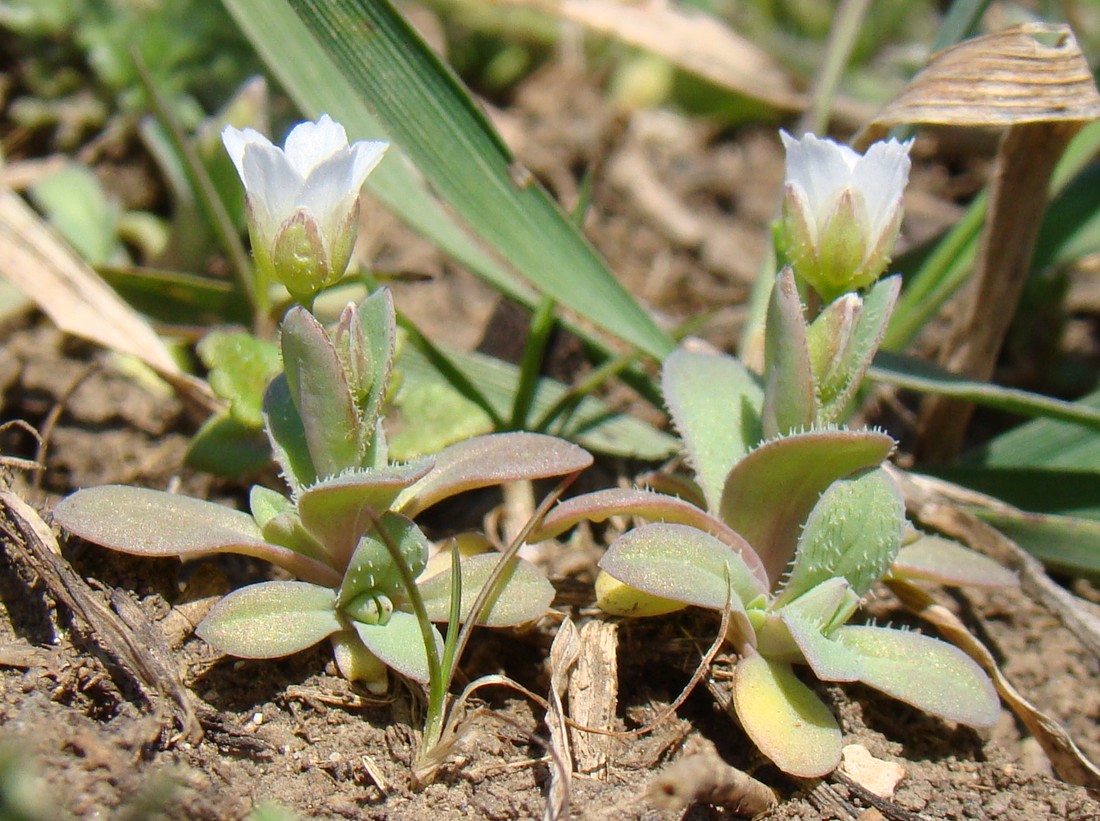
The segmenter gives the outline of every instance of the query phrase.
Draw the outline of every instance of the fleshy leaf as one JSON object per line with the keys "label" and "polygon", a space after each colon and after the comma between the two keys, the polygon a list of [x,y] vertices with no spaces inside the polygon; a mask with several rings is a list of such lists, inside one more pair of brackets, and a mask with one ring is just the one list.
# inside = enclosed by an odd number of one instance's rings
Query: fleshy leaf
{"label": "fleshy leaf", "polygon": [[[388,666],[406,677],[418,682],[427,683],[429,679],[429,667],[423,638],[416,616],[402,611],[394,611],[386,623],[370,625],[355,621],[353,625],[364,645]],[[437,654],[441,655],[443,648],[442,636],[433,628]]]}
{"label": "fleshy leaf", "polygon": [[80,490],[60,502],[54,510],[54,520],[77,536],[112,549],[143,556],[176,556],[189,558],[218,553],[236,553],[260,558],[282,567],[302,579],[320,584],[337,585],[340,577],[332,568],[286,548],[266,541],[251,516],[218,504],[190,497],[148,489],[116,485],[108,485]]}
{"label": "fleshy leaf", "polygon": [[292,512],[294,508],[293,503],[280,493],[257,484],[251,488],[249,498],[249,507],[256,524],[262,529],[265,524],[279,514]]}
{"label": "fleshy leaf", "polygon": [[765,334],[765,384],[762,423],[764,436],[771,437],[807,429],[814,425],[817,415],[816,398],[807,342],[807,334],[802,305],[792,271],[788,266],[777,276],[768,307]]}
{"label": "fleshy leaf", "polygon": [[386,665],[364,645],[355,630],[350,628],[333,634],[330,638],[337,666],[343,676],[350,681],[361,682],[368,690],[376,695],[383,695],[388,690],[388,670]]}
{"label": "fleshy leaf", "polygon": [[841,751],[841,732],[828,707],[804,684],[798,679],[788,664],[770,661],[759,654],[740,659],[735,669],[733,691],[733,703],[740,723],[756,746],[783,771],[799,777],[819,777],[828,774],[839,764]]}
{"label": "fleshy leaf", "polygon": [[859,667],[841,647],[827,638],[837,626],[844,624],[858,608],[860,601],[844,578],[833,578],[817,586],[787,605],[769,612],[757,630],[757,648],[760,653],[774,660],[809,663],[819,678],[833,680],[856,680]]}
{"label": "fleshy leaf", "polygon": [[892,576],[907,579],[926,579],[949,585],[988,587],[1011,587],[1020,584],[1016,574],[999,563],[956,542],[939,536],[922,534],[917,540],[902,547],[898,553],[890,572]]}
{"label": "fleshy leaf", "polygon": [[873,431],[826,430],[793,435],[770,441],[751,452],[735,465],[726,481],[720,511],[720,518],[749,542],[762,560],[774,587],[794,555],[799,529],[825,489],[836,480],[860,470],[880,465],[894,449],[894,441],[886,434]]}
{"label": "fleshy leaf", "polygon": [[292,400],[299,414],[313,464],[319,477],[328,477],[350,468],[359,466],[359,421],[341,361],[331,340],[319,322],[303,308],[295,307],[287,313],[281,326],[281,345],[287,382]]}
{"label": "fleshy leaf", "polygon": [[[347,570],[339,591],[338,606],[342,607],[364,592],[381,594],[393,599],[404,596],[405,590],[403,579],[385,544],[381,539],[376,529],[372,527],[360,540],[347,566]],[[420,529],[410,520],[398,514],[386,512],[380,515],[380,523],[385,537],[397,547],[409,568],[414,579],[423,571],[428,559],[429,542]]]}
{"label": "fleshy leaf", "polygon": [[333,558],[322,544],[304,527],[298,514],[293,510],[278,514],[263,524],[262,531],[264,539],[274,544],[280,545],[304,556],[309,557],[339,570],[343,566]]}
{"label": "fleshy leaf", "polygon": [[728,545],[696,528],[678,524],[656,523],[635,528],[615,541],[599,562],[600,568],[618,580],[639,590],[664,598],[722,611],[728,600],[732,615],[742,636],[753,636],[744,608],[766,594],[766,590],[738,553]]}
{"label": "fleshy leaf", "polygon": [[639,618],[662,615],[684,609],[689,606],[682,602],[658,596],[639,590],[616,579],[605,571],[600,570],[595,583],[596,605],[608,615]]}
{"label": "fleshy leaf", "polygon": [[258,430],[262,424],[262,396],[267,384],[282,369],[278,348],[270,342],[262,340],[245,331],[212,331],[204,336],[195,349],[209,371],[208,380],[212,389],[220,396],[230,401],[232,416],[243,424]]}
{"label": "fleshy leaf", "polygon": [[[531,563],[514,557],[498,583],[496,597],[490,598],[478,624],[495,627],[512,626],[531,622],[546,614],[554,597],[554,589],[543,573]],[[467,621],[471,607],[501,557],[496,551],[465,558],[461,562],[462,596],[461,600],[460,621]],[[450,567],[417,583],[430,619],[440,622],[448,621],[452,578]]]}
{"label": "fleshy leaf", "polygon": [[837,480],[825,490],[811,512],[799,537],[792,570],[777,601],[778,606],[789,602],[828,579],[838,577],[846,578],[856,596],[862,596],[887,572],[899,549],[904,525],[904,504],[896,484],[884,470],[876,469],[854,478]]}
{"label": "fleshy leaf", "polygon": [[901,285],[901,276],[895,275],[877,282],[862,300],[862,309],[848,344],[843,346],[833,361],[828,374],[824,379],[818,377],[817,392],[819,400],[818,424],[828,424],[839,420],[862,383],[863,378],[880,345],[897,300]]}
{"label": "fleshy leaf", "polygon": [[435,468],[426,476],[400,494],[393,505],[393,509],[412,517],[440,501],[462,492],[516,480],[544,478],[568,474],[582,470],[592,464],[592,456],[584,449],[558,438],[541,434],[520,432],[495,434],[477,437],[448,447],[435,455]]}
{"label": "fleshy leaf", "polygon": [[285,581],[271,581],[240,588],[220,600],[195,629],[197,635],[223,652],[243,658],[275,658],[285,656],[308,648],[343,628],[335,612],[335,593],[331,589],[303,582]]}
{"label": "fleshy leaf", "polygon": [[762,439],[761,414],[764,394],[756,377],[739,361],[731,357],[697,352],[680,347],[666,359],[662,371],[662,390],[674,424],[683,441],[688,457],[711,510],[717,510],[726,476],[733,465]]}
{"label": "fleshy leaf", "polygon": [[317,472],[312,461],[302,419],[292,399],[286,373],[275,376],[264,395],[264,426],[276,460],[281,468],[283,477],[296,498],[302,489],[316,482]]}
{"label": "fleshy leaf", "polygon": [[328,550],[339,565],[345,564],[358,543],[359,539],[371,525],[370,511],[377,518],[388,510],[397,496],[431,470],[433,460],[425,459],[406,465],[355,471],[323,480],[301,492],[298,502],[298,510],[304,525]]}
{"label": "fleshy leaf", "polygon": [[602,522],[615,515],[629,515],[654,521],[687,525],[711,534],[738,552],[763,587],[767,588],[767,577],[762,563],[749,544],[737,533],[706,511],[678,498],[639,489],[613,488],[573,497],[554,507],[547,515],[540,526],[528,539],[532,543],[556,536],[582,521]]}
{"label": "fleshy leaf", "polygon": [[838,628],[835,637],[851,653],[861,657],[862,670],[859,681],[933,715],[975,727],[991,727],[1000,716],[1000,702],[990,679],[973,660],[958,648],[945,642],[913,632],[866,626]]}

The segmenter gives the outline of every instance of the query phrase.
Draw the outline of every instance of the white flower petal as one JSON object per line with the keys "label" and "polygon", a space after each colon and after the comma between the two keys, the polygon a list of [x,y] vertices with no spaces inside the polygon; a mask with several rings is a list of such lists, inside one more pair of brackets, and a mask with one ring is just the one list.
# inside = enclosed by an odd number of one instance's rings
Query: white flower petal
{"label": "white flower petal", "polygon": [[349,177],[351,187],[356,191],[362,188],[366,178],[380,162],[389,145],[386,141],[357,141],[351,147],[353,158],[352,167]]}
{"label": "white flower petal", "polygon": [[911,140],[903,144],[892,138],[890,141],[877,142],[872,145],[853,172],[853,184],[862,192],[869,211],[868,218],[872,235],[876,234],[887,222],[895,205],[902,196],[907,183],[911,165],[909,150],[912,144]]}
{"label": "white flower petal", "polygon": [[266,238],[274,238],[281,224],[293,213],[295,201],[304,183],[295,170],[290,166],[283,152],[277,149],[267,150],[262,146],[254,144],[245,147],[242,176],[246,191],[252,204],[255,219],[260,221],[260,233]]}
{"label": "white flower petal", "polygon": [[350,185],[354,159],[349,150],[345,150],[327,159],[313,170],[298,193],[294,206],[311,211],[321,228],[326,240],[331,240],[342,221],[353,200],[360,191]]}
{"label": "white flower petal", "polygon": [[277,150],[263,134],[251,128],[237,129],[231,126],[226,126],[221,133],[223,143],[242,180],[244,179],[244,156],[245,150],[250,144]]}
{"label": "white flower petal", "polygon": [[795,140],[788,134],[781,132],[786,152],[786,180],[800,187],[818,220],[819,225],[827,216],[836,195],[852,181],[852,170],[861,158],[856,152],[831,140],[819,138],[812,134],[807,134],[799,140]]}
{"label": "white flower petal", "polygon": [[328,158],[348,147],[348,142],[346,132],[342,125],[334,122],[327,114],[323,114],[316,123],[306,121],[298,124],[288,135],[285,142],[285,152],[290,163],[302,178],[306,178],[318,166]]}

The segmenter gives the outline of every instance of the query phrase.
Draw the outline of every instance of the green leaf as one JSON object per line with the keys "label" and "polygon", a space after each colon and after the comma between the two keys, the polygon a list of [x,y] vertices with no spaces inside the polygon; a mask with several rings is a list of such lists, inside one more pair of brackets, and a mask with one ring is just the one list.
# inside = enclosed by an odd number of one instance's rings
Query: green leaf
{"label": "green leaf", "polygon": [[1094,431],[1100,430],[1100,409],[1015,389],[1004,388],[987,383],[973,381],[946,371],[934,365],[911,358],[880,351],[868,373],[868,378],[876,382],[910,390],[955,398],[1028,417],[1044,417],[1048,419],[1074,423]]}
{"label": "green leaf", "polygon": [[176,556],[189,558],[223,552],[247,555],[269,561],[308,581],[336,585],[340,578],[331,567],[264,540],[258,527],[250,515],[204,500],[149,489],[116,485],[108,485],[80,490],[60,502],[54,510],[54,521],[81,538],[123,552],[146,556]]}
{"label": "green leaf", "polygon": [[256,473],[267,467],[271,463],[272,453],[270,444],[262,429],[240,422],[228,408],[208,418],[191,439],[185,457],[186,464],[197,469],[223,476],[238,477]]}
{"label": "green leaf", "polygon": [[267,384],[280,372],[282,365],[278,346],[242,331],[212,331],[202,338],[196,349],[205,366],[210,370],[208,378],[211,387],[218,396],[230,400],[232,416],[243,425],[259,430],[263,423],[262,397]]}
{"label": "green leaf", "polygon": [[836,480],[860,470],[879,466],[892,452],[895,442],[886,434],[870,431],[826,430],[793,435],[770,441],[745,456],[731,471],[724,487],[720,510],[722,520],[751,544],[763,562],[773,586],[786,570],[794,554],[800,529],[822,493]]}
{"label": "green leaf", "polygon": [[[817,380],[816,390],[820,404],[818,424],[827,424],[839,421],[861,385],[881,342],[898,296],[901,284],[901,276],[893,276],[879,281],[862,299],[862,308],[847,343],[839,347],[839,356],[829,362],[826,375],[822,376],[823,369],[819,366],[814,369]],[[809,341],[811,354],[821,344],[815,342],[814,329],[825,315],[824,311],[810,328]],[[826,310],[838,304],[839,300],[830,305]]]}
{"label": "green leaf", "polygon": [[394,363],[396,343],[396,321],[392,295],[388,288],[382,288],[360,303],[356,309],[357,320],[368,350],[371,369],[368,392],[362,405],[361,424],[368,433],[373,433],[375,426],[382,414],[383,403],[386,399]]}
{"label": "green leaf", "polygon": [[884,470],[876,469],[855,478],[836,480],[821,496],[808,517],[799,537],[792,570],[777,601],[781,605],[794,599],[828,579],[839,577],[846,579],[857,596],[863,596],[887,572],[899,549],[905,520],[904,503],[896,484]]}
{"label": "green leaf", "polygon": [[440,501],[462,492],[516,480],[545,478],[570,474],[584,469],[592,463],[592,456],[580,447],[551,436],[522,432],[495,434],[477,437],[451,446],[435,455],[435,468],[415,484],[403,491],[394,502],[393,509],[412,517]]}
{"label": "green leaf", "polygon": [[326,479],[302,491],[298,500],[298,511],[304,525],[330,552],[338,566],[345,566],[363,533],[371,526],[371,516],[380,517],[392,506],[396,497],[431,470],[433,461],[426,459],[407,465],[396,465],[383,468],[355,471]]}
{"label": "green leaf", "polygon": [[257,525],[262,529],[264,525],[279,514],[290,513],[294,511],[294,504],[281,493],[262,486],[256,485],[251,488],[249,496],[249,509]]}
{"label": "green leaf", "polygon": [[1095,520],[1045,514],[970,509],[975,514],[995,527],[1049,567],[1076,575],[1086,575],[1100,580],[1100,523]]}
{"label": "green leaf", "polygon": [[[543,573],[528,561],[513,557],[505,570],[497,587],[497,594],[489,599],[486,609],[477,624],[495,627],[512,626],[534,621],[547,613],[554,596],[554,589]],[[502,556],[496,551],[464,558],[461,562],[462,595],[460,621],[464,622],[469,619],[471,607]],[[439,622],[448,621],[452,579],[452,572],[449,568],[417,582],[430,619]]]}
{"label": "green leaf", "polygon": [[848,620],[859,606],[860,600],[844,579],[834,578],[822,583],[767,618],[760,632],[758,648],[762,654],[780,661],[792,662],[803,661],[809,665],[819,679],[832,681],[857,681],[862,671],[861,661],[842,644],[829,638],[835,629]]}
{"label": "green leaf", "polygon": [[398,413],[390,412],[387,416],[390,457],[396,459],[406,459],[437,452],[450,444],[493,431],[492,419],[479,407],[449,385],[439,381],[422,381],[414,379],[404,379],[393,404]]}
{"label": "green leaf", "polygon": [[301,420],[311,459],[319,478],[329,477],[349,468],[360,466],[359,419],[340,359],[330,338],[318,321],[302,307],[295,307],[286,314],[281,326],[281,348],[290,394]]}
{"label": "green leaf", "polygon": [[[370,625],[355,621],[353,625],[364,645],[388,666],[408,678],[421,683],[427,683],[429,679],[429,669],[424,639],[415,615],[401,611],[394,611],[385,624]],[[432,627],[437,654],[442,654],[443,646],[442,636]]]}
{"label": "green leaf", "polygon": [[[595,397],[584,396],[571,414],[560,416],[542,432],[554,434],[601,453],[649,461],[658,461],[674,454],[680,445],[675,438],[634,417],[618,412]],[[519,380],[519,370],[516,366],[476,352],[465,353],[450,351],[448,355],[449,364],[474,385],[498,418],[505,419],[510,415]],[[439,385],[441,378],[446,379],[412,344],[401,352],[398,367],[404,379],[402,393],[424,383]],[[551,379],[538,379],[528,418],[542,417],[566,396],[568,387]],[[459,440],[458,431],[478,423],[472,411],[464,412],[458,417],[447,444]],[[462,394],[467,401],[475,401],[472,397]],[[436,433],[443,438],[443,430]],[[405,452],[405,459],[413,454]]]}
{"label": "green leaf", "polygon": [[734,673],[733,704],[739,721],[755,745],[784,772],[800,777],[808,778],[824,776],[836,768],[840,761],[841,747],[841,732],[831,712],[811,690],[796,677],[789,664],[771,661],[758,654],[739,660]]}
{"label": "green leaf", "polygon": [[243,658],[275,658],[285,656],[310,647],[343,628],[335,612],[335,592],[328,588],[302,582],[273,581],[247,586],[235,591],[220,600],[195,629],[198,636],[223,652]]}
{"label": "green leaf", "polygon": [[1019,582],[1016,574],[992,559],[951,540],[939,536],[922,534],[917,540],[900,548],[889,575],[900,578],[930,580],[948,585],[986,587],[1006,587],[1017,586]]}
{"label": "green leaf", "polygon": [[762,419],[764,435],[770,437],[806,430],[813,425],[817,417],[816,397],[807,341],[807,331],[801,302],[792,270],[786,266],[776,278],[768,306],[765,333],[765,383]]}
{"label": "green leaf", "polygon": [[762,439],[761,414],[764,394],[757,378],[738,360],[731,357],[701,353],[680,347],[666,359],[662,371],[662,388],[674,425],[681,435],[688,457],[711,510],[717,510],[726,478],[732,466]]}
{"label": "green leaf", "polygon": [[392,139],[407,153],[441,198],[496,252],[554,300],[573,309],[601,327],[659,359],[671,351],[674,345],[642,307],[624,290],[577,229],[528,172],[518,166],[477,105],[455,77],[388,2],[352,0],[338,4],[313,0],[291,0],[291,5],[354,88],[357,96],[368,102]]}
{"label": "green leaf", "polygon": [[532,543],[555,537],[582,521],[602,522],[613,516],[625,515],[647,519],[651,521],[687,525],[710,534],[738,552],[762,587],[767,588],[767,576],[761,561],[752,548],[740,535],[701,508],[679,498],[638,489],[613,488],[572,497],[552,508],[529,538]]}
{"label": "green leaf", "polygon": [[838,628],[834,638],[861,659],[862,666],[859,681],[933,715],[975,727],[989,727],[996,723],[1000,715],[1000,703],[992,682],[976,663],[962,651],[952,645],[914,632],[864,626]]}
{"label": "green leaf", "polygon": [[273,380],[264,394],[264,428],[267,435],[275,458],[282,470],[282,475],[290,487],[293,494],[296,498],[302,489],[316,483],[317,472],[314,466],[306,437],[304,425],[292,398],[286,374],[282,373]]}
{"label": "green leaf", "polygon": [[396,546],[414,579],[422,573],[428,560],[429,544],[427,538],[411,520],[397,514],[387,512],[380,516],[382,535],[373,526],[360,540],[347,565],[347,570],[339,592],[338,607],[345,606],[362,593],[382,594],[391,599],[407,598],[403,577],[392,557],[383,539]]}
{"label": "green leaf", "polygon": [[117,233],[120,208],[117,202],[110,201],[97,177],[90,169],[74,162],[65,164],[59,171],[40,178],[30,188],[28,193],[35,206],[44,213],[50,223],[84,260],[93,265],[109,263],[120,247]]}
{"label": "green leaf", "polygon": [[740,555],[728,545],[696,528],[678,524],[656,523],[635,528],[619,538],[611,545],[599,563],[600,568],[616,579],[643,592],[664,598],[721,611],[729,601],[732,616],[740,627],[740,635],[753,635],[744,608],[768,593]]}

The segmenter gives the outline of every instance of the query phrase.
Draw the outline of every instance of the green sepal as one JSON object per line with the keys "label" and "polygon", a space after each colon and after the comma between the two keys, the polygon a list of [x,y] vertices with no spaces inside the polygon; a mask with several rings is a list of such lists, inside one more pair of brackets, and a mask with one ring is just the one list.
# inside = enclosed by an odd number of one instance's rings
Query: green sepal
{"label": "green sepal", "polygon": [[755,654],[739,660],[734,671],[733,704],[738,720],[756,747],[786,773],[807,778],[824,776],[836,768],[840,761],[842,736],[835,719],[827,707],[794,673],[790,665]]}
{"label": "green sepal", "polygon": [[335,612],[335,592],[328,588],[298,581],[273,581],[243,587],[222,598],[195,629],[198,636],[223,652],[242,658],[275,658],[285,656],[308,648],[343,628]]}
{"label": "green sepal", "polygon": [[717,510],[726,477],[734,464],[762,439],[761,416],[764,394],[757,378],[738,360],[728,356],[696,352],[682,347],[670,354],[662,367],[662,389],[674,426],[681,436],[687,455],[710,510]]}

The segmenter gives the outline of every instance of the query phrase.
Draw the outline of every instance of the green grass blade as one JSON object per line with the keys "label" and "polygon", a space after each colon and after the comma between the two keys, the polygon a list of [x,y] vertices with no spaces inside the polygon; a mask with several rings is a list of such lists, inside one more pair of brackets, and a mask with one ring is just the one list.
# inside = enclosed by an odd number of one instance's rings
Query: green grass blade
{"label": "green grass blade", "polygon": [[442,199],[452,207],[482,239],[543,292],[614,335],[659,358],[670,352],[675,345],[612,275],[597,253],[526,170],[517,164],[484,115],[453,75],[386,0],[289,0],[294,9],[362,100],[366,100],[388,133],[409,156]]}
{"label": "green grass blade", "polygon": [[1029,417],[1042,417],[1071,423],[1100,431],[1100,409],[1048,397],[1020,390],[1007,388],[967,379],[950,373],[938,367],[912,358],[880,351],[867,375],[870,380],[914,391],[951,397]]}

